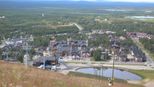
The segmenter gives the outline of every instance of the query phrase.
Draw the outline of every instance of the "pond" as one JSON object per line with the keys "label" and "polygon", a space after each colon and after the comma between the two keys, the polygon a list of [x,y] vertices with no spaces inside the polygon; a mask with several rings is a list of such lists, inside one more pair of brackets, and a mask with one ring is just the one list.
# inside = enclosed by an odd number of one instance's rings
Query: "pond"
{"label": "pond", "polygon": [[[112,76],[112,68],[79,68],[81,69],[77,69],[76,71],[81,73],[94,75],[106,77],[111,78]],[[114,69],[114,78],[118,79],[127,80],[134,80],[132,81],[141,80],[143,79],[139,76],[130,72],[118,69]]]}

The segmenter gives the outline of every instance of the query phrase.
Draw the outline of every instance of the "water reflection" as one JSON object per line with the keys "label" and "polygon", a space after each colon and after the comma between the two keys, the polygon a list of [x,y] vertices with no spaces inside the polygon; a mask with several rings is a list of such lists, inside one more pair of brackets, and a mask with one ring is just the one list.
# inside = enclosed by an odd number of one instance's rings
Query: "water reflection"
{"label": "water reflection", "polygon": [[[76,71],[78,72],[88,74],[96,75],[99,76],[108,77],[112,77],[112,68],[81,68]],[[131,73],[130,72],[118,69],[115,69],[114,73],[114,77],[118,79],[127,80],[140,80],[143,79],[139,76],[135,74]]]}

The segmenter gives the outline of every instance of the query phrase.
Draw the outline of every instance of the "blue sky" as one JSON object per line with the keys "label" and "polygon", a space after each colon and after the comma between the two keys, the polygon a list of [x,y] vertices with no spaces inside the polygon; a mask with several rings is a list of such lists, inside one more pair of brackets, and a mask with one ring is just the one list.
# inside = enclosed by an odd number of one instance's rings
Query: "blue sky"
{"label": "blue sky", "polygon": [[[85,1],[98,2],[105,1],[118,2],[143,2],[154,3],[154,0],[23,0],[26,1]],[[24,1],[22,0],[9,0],[10,1]],[[5,0],[6,2],[7,0]],[[0,0],[0,1],[1,1],[2,0]],[[4,0],[3,0],[3,1],[4,1]]]}
{"label": "blue sky", "polygon": [[126,2],[154,2],[154,0],[109,0],[111,1],[115,1]]}
{"label": "blue sky", "polygon": [[106,1],[119,2],[154,2],[154,0],[74,0],[77,1]]}

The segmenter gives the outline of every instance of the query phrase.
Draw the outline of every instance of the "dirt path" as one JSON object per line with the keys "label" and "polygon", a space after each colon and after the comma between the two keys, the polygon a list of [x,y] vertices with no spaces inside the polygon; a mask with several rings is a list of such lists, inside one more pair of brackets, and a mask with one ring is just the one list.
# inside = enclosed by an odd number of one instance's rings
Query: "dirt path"
{"label": "dirt path", "polygon": [[152,80],[146,79],[145,80],[139,81],[128,81],[128,83],[132,84],[141,85],[141,84],[145,87],[154,87],[154,80],[150,81]]}
{"label": "dirt path", "polygon": [[146,82],[147,83],[143,86],[148,87],[154,87],[154,81],[150,81]]}

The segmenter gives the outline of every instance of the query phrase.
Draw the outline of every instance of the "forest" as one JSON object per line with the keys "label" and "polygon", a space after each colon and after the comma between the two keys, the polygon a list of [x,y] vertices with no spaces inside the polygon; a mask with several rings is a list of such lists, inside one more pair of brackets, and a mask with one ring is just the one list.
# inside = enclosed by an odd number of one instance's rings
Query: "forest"
{"label": "forest", "polygon": [[[68,2],[66,6],[65,4],[67,3],[61,2],[62,3],[52,2],[57,4],[56,5],[51,3],[38,3],[36,4],[27,2],[23,5],[17,4],[20,2],[16,3],[9,3],[3,2],[3,5],[1,5],[0,14],[0,16],[5,16],[5,18],[0,18],[0,42],[4,37],[6,38],[10,38],[15,37],[24,36],[28,34],[33,35],[35,39],[34,43],[37,47],[41,45],[46,46],[48,43],[50,36],[54,35],[55,34],[62,34],[67,33],[67,35],[57,36],[56,37],[58,40],[65,39],[70,36],[75,39],[87,39],[86,35],[78,34],[79,30],[76,26],[67,26],[71,23],[77,23],[81,25],[84,29],[82,33],[87,32],[94,30],[106,30],[115,31],[117,36],[121,36],[121,35],[125,36],[127,31],[130,32],[144,32],[149,34],[154,35],[154,19],[139,20],[126,18],[128,16],[145,16],[147,15],[154,16],[154,9],[150,8],[150,12],[146,12],[149,5],[145,6],[145,8],[141,8],[137,7],[136,8],[132,8],[128,6],[121,8],[115,6],[114,5],[115,9],[111,9],[112,4],[108,4],[103,6],[97,3],[92,5],[91,3],[84,3],[82,4],[78,3],[74,3]],[[98,37],[98,41],[90,41],[95,43],[91,44],[92,45],[98,45],[102,43],[103,42],[107,44],[107,36],[102,39]],[[27,8],[26,5],[30,5]],[[87,6],[91,6],[88,9]],[[149,42],[147,40],[143,42]],[[63,27],[58,27],[58,26],[62,26]],[[145,48],[149,48],[151,47],[147,47]]]}

